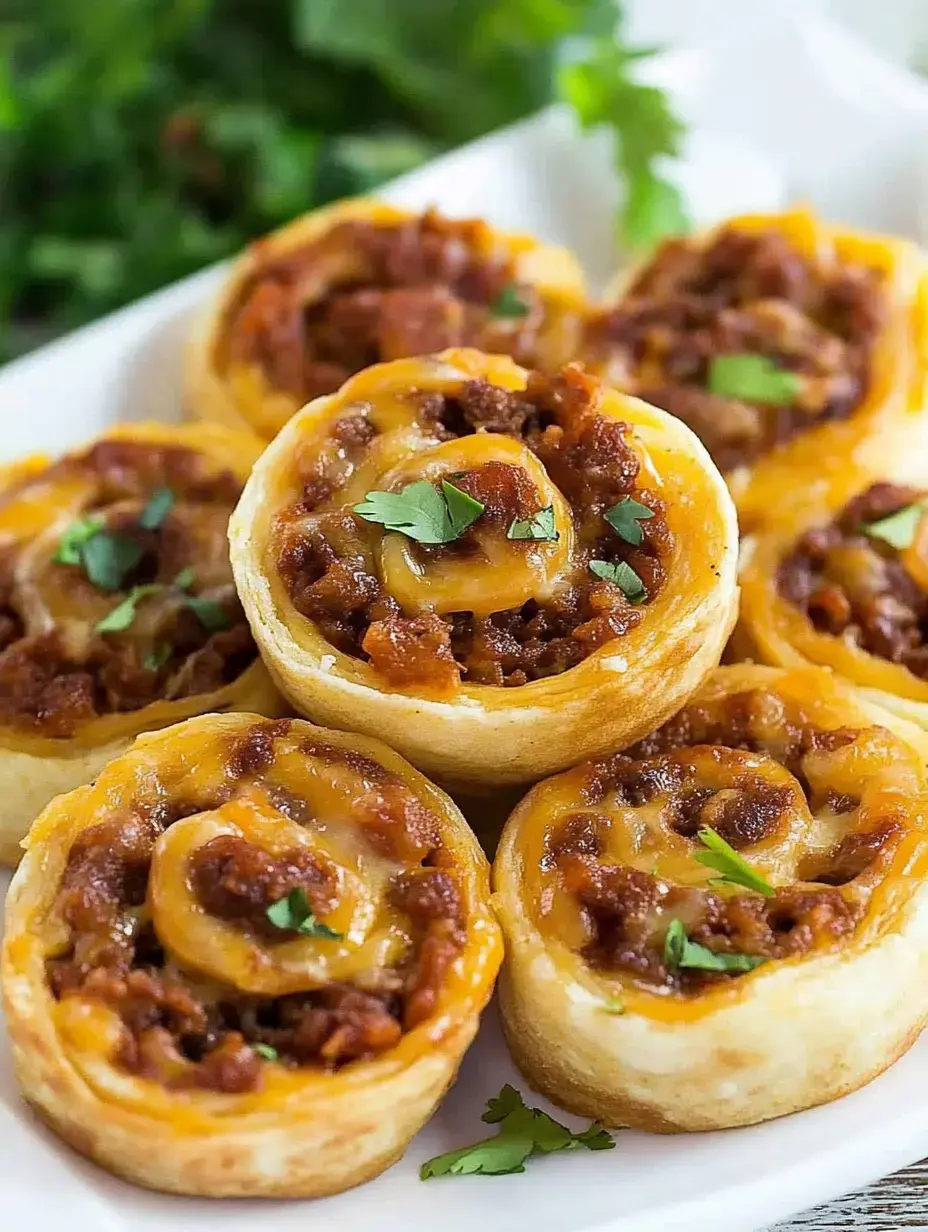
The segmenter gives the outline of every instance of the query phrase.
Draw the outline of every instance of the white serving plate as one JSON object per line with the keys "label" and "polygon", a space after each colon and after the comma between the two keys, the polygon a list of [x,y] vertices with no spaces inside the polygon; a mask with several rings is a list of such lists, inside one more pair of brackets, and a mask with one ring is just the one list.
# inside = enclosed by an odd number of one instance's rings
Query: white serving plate
{"label": "white serving plate", "polygon": [[[428,1157],[484,1136],[479,1116],[487,1097],[508,1081],[527,1091],[506,1054],[492,1008],[453,1088],[403,1160],[374,1182],[339,1197],[308,1203],[211,1202],[158,1196],[123,1184],[72,1153],[42,1128],[18,1098],[6,1044],[0,1037],[0,1228],[68,1226],[69,1232],[158,1232],[169,1224],[175,1232],[230,1232],[258,1226],[271,1232],[300,1232],[376,1228],[380,1232],[439,1226],[443,1232],[670,1232],[746,1232],[880,1176],[928,1153],[928,1105],[911,1095],[928,1089],[928,1042],[923,1041],[884,1077],[838,1103],[756,1128],[674,1138],[622,1132],[609,1154],[576,1152],[531,1161],[525,1174],[498,1178],[467,1177],[418,1182],[418,1165]],[[217,282],[218,271],[206,271],[0,371],[0,461],[31,451],[74,446],[117,419],[178,416],[179,353],[191,313]],[[481,213],[500,225],[523,228],[575,247],[598,285],[612,273],[611,220],[615,190],[599,143],[578,144],[564,115],[552,111],[435,162],[392,186],[385,196],[418,207],[434,202],[452,214]],[[743,141],[698,128],[679,170],[701,223],[740,209],[777,207],[787,193],[791,169]],[[711,74],[699,53],[680,53],[659,68],[679,93],[696,100]],[[887,215],[895,217],[900,204],[896,195],[886,201]],[[865,210],[872,214],[873,194],[867,189]],[[869,186],[866,167],[857,170]]]}

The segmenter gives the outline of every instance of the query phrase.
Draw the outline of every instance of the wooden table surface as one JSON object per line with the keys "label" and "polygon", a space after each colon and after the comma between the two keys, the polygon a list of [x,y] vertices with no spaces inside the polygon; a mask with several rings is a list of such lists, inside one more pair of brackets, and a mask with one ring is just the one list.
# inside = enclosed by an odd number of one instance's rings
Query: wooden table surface
{"label": "wooden table surface", "polygon": [[866,1188],[777,1225],[769,1232],[910,1232],[914,1230],[928,1232],[928,1159]]}

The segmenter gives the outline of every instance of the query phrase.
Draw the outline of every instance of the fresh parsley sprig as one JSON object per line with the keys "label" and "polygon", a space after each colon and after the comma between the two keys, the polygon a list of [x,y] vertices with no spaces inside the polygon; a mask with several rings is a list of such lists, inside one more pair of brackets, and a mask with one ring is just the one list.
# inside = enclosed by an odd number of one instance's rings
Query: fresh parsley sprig
{"label": "fresh parsley sprig", "polygon": [[[171,590],[187,591],[194,581],[194,571],[190,566],[180,571],[171,584],[151,583],[133,587],[125,598],[95,625],[95,631],[101,633],[121,633],[132,626],[139,602],[152,595]],[[223,631],[231,626],[229,617],[220,604],[210,598],[201,596],[188,596],[184,602],[194,613],[203,628],[212,633]],[[170,649],[162,646],[146,658],[143,665],[150,670],[157,670],[170,656]]]}
{"label": "fresh parsley sprig", "polygon": [[137,605],[145,598],[166,589],[162,584],[152,583],[133,587],[121,602],[96,624],[95,629],[97,633],[112,633],[123,632],[131,626],[135,618]]}
{"label": "fresh parsley sprig", "polygon": [[272,1062],[277,1062],[279,1054],[277,1050],[271,1046],[261,1042],[258,1042],[251,1045],[253,1051],[264,1060]]}
{"label": "fresh parsley sprig", "polygon": [[611,30],[607,35],[592,40],[587,56],[562,66],[557,83],[562,98],[571,105],[583,130],[605,127],[613,135],[615,160],[625,187],[625,203],[618,223],[622,240],[631,251],[647,253],[667,236],[688,232],[691,223],[682,193],[664,173],[664,164],[680,154],[685,127],[673,109],[667,93],[638,79],[635,67],[658,49],[624,47],[620,30]]}
{"label": "fresh parsley sprig", "polygon": [[555,514],[553,505],[549,505],[524,519],[515,518],[507,530],[507,539],[514,540],[556,541],[560,537],[556,525]]}
{"label": "fresh parsley sprig", "polygon": [[695,852],[695,859],[700,863],[719,872],[721,876],[710,881],[710,885],[721,884],[741,886],[769,898],[775,896],[775,890],[763,876],[753,868],[712,827],[701,827],[697,833],[697,837],[707,850]]}
{"label": "fresh parsley sprig", "polygon": [[[90,514],[77,519],[66,529],[52,558],[54,563],[80,566],[88,580],[98,589],[106,593],[114,593],[122,588],[127,578],[144,556],[144,547],[126,535],[105,530],[103,519],[99,514]],[[153,531],[160,527],[177,499],[169,488],[160,488],[152,493],[138,517],[138,525],[142,530]]]}
{"label": "fresh parsley sprig", "polygon": [[160,528],[176,501],[176,496],[170,488],[162,487],[154,491],[139,516],[139,524],[143,529],[152,531]]}
{"label": "fresh parsley sprig", "polygon": [[643,581],[634,569],[626,562],[608,562],[594,559],[589,562],[589,569],[595,576],[618,585],[629,602],[636,605],[644,603],[647,599],[647,592]]}
{"label": "fresh parsley sprig", "polygon": [[709,364],[707,382],[708,388],[711,393],[748,402],[777,405],[789,405],[794,401],[801,388],[800,378],[795,373],[780,368],[770,359],[762,355],[746,354],[731,354],[712,357]]}
{"label": "fresh parsley sprig", "polygon": [[872,538],[881,540],[900,551],[907,549],[914,543],[918,528],[925,512],[925,506],[920,501],[904,507],[881,519],[861,526],[862,532]]}
{"label": "fresh parsley sprig", "polygon": [[483,513],[484,505],[443,478],[439,490],[428,481],[418,481],[408,485],[398,493],[377,491],[367,492],[363,502],[355,506],[353,511],[364,520],[384,526],[387,530],[401,533],[418,542],[426,544],[444,544],[458,539]]}
{"label": "fresh parsley sprig", "polygon": [[518,288],[513,284],[507,284],[492,303],[490,307],[490,316],[499,319],[517,319],[526,317],[530,310],[528,305],[521,297]]}
{"label": "fresh parsley sprig", "polygon": [[270,905],[266,910],[267,920],[278,929],[296,932],[302,935],[331,940],[343,940],[344,936],[316,918],[309,903],[305,890],[298,886],[283,898]]}
{"label": "fresh parsley sprig", "polygon": [[689,939],[683,924],[678,918],[670,922],[665,938],[663,953],[664,964],[670,970],[689,969],[713,972],[750,972],[764,962],[765,958],[736,953],[726,953],[716,952]]}
{"label": "fresh parsley sprig", "polygon": [[582,1133],[574,1133],[541,1110],[526,1106],[519,1091],[507,1084],[489,1101],[481,1120],[498,1126],[496,1135],[426,1161],[420,1168],[420,1179],[425,1180],[444,1175],[469,1174],[497,1175],[525,1172],[525,1162],[530,1156],[568,1149],[608,1150],[615,1146],[614,1138],[594,1122]]}
{"label": "fresh parsley sprig", "polygon": [[603,514],[605,519],[620,538],[632,546],[639,546],[643,541],[643,530],[640,523],[655,516],[654,510],[630,497],[624,497]]}

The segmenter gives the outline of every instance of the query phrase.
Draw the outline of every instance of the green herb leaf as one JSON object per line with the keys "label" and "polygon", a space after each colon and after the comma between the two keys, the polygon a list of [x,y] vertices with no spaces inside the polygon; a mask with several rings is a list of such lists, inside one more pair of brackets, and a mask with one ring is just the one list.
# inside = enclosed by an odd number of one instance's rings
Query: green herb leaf
{"label": "green herb leaf", "polygon": [[883,541],[900,551],[909,548],[914,543],[918,528],[925,512],[925,506],[918,502],[907,506],[879,520],[862,526],[863,532],[869,536]]}
{"label": "green herb leaf", "polygon": [[483,512],[484,506],[443,479],[440,492],[428,481],[416,481],[397,493],[374,491],[366,493],[364,502],[354,507],[354,512],[367,521],[383,525],[388,530],[401,533],[421,543],[438,544],[450,542],[458,538]]}
{"label": "green herb leaf", "polygon": [[719,872],[724,883],[745,887],[767,897],[775,897],[775,891],[766,879],[754,869],[712,827],[701,827],[697,833],[697,838],[708,850],[695,852],[695,859],[700,863]]}
{"label": "green herb leaf", "polygon": [[496,1175],[524,1171],[525,1160],[533,1154],[546,1153],[567,1149],[607,1150],[615,1146],[612,1136],[595,1123],[580,1133],[575,1133],[541,1110],[526,1106],[519,1092],[508,1083],[488,1103],[482,1118],[484,1122],[498,1126],[496,1135],[471,1145],[433,1158],[420,1167],[421,1180],[449,1174],[473,1174]]}
{"label": "green herb leaf", "polygon": [[711,393],[750,402],[777,405],[789,405],[794,401],[801,387],[800,379],[796,373],[781,369],[766,356],[752,354],[732,354],[712,357],[708,371],[708,388]]}
{"label": "green herb leaf", "polygon": [[139,524],[143,529],[151,531],[159,529],[177,499],[172,490],[166,487],[162,487],[153,492],[139,517]]}
{"label": "green herb leaf", "polygon": [[59,542],[58,548],[52,559],[54,563],[73,565],[81,565],[81,550],[84,543],[99,533],[102,526],[102,519],[97,515],[89,515],[76,520],[66,529]]}
{"label": "green herb leaf", "polygon": [[224,609],[214,600],[204,597],[189,596],[186,600],[186,605],[193,611],[203,628],[212,633],[224,631],[230,628],[230,618]]}
{"label": "green herb leaf", "polygon": [[628,601],[634,604],[640,604],[645,602],[648,596],[642,580],[632,567],[625,562],[607,562],[593,559],[589,564],[590,571],[596,576],[604,580],[612,582],[620,587]]}
{"label": "green herb leaf", "polygon": [[620,998],[608,998],[600,1007],[602,1011],[611,1015],[619,1016],[626,1013],[626,1007]]}
{"label": "green herb leaf", "polygon": [[145,598],[164,589],[163,585],[155,584],[148,584],[134,587],[125,598],[102,619],[95,626],[96,631],[100,633],[115,633],[124,631],[132,625],[135,616],[138,603]]}
{"label": "green herb leaf", "polygon": [[195,575],[194,567],[188,566],[181,570],[176,576],[173,581],[173,585],[177,588],[184,591],[188,591],[193,584]]}
{"label": "green herb leaf", "polygon": [[675,919],[670,922],[665,938],[663,957],[664,963],[670,970],[691,969],[715,972],[749,972],[765,962],[765,958],[736,953],[717,953],[698,943],[690,941],[681,920]]}
{"label": "green herb leaf", "polygon": [[344,935],[333,930],[314,916],[305,891],[301,888],[295,888],[285,897],[270,905],[266,911],[267,918],[276,927],[282,930],[291,931],[321,939],[344,940]]}
{"label": "green herb leaf", "polygon": [[459,538],[480,516],[484,510],[483,504],[449,482],[443,479],[441,483],[441,489],[444,496],[453,533],[453,538]]}
{"label": "green herb leaf", "polygon": [[563,65],[557,78],[560,95],[572,106],[583,130],[603,127],[612,134],[615,162],[625,186],[625,202],[618,226],[624,243],[635,252],[647,252],[666,236],[683,233],[691,228],[681,191],[659,171],[664,161],[678,157],[685,129],[664,90],[641,81],[636,73],[639,62],[659,49],[636,49],[623,45],[621,31],[612,30],[604,36],[593,40],[586,57]]}
{"label": "green herb leaf", "polygon": [[634,546],[639,546],[643,540],[643,531],[639,522],[655,517],[654,511],[647,506],[629,497],[625,497],[607,511],[604,516],[607,522],[624,541]]}
{"label": "green herb leaf", "polygon": [[275,1062],[278,1060],[278,1053],[276,1049],[269,1045],[259,1042],[251,1045],[253,1051],[259,1056],[265,1060]]}
{"label": "green herb leaf", "polygon": [[514,519],[507,530],[507,539],[514,540],[556,541],[559,537],[559,533],[556,527],[554,507],[550,505],[527,518],[521,519]]}
{"label": "green herb leaf", "polygon": [[500,293],[490,306],[491,316],[495,318],[510,319],[521,318],[527,316],[530,310],[528,304],[521,298],[517,287],[509,283]]}
{"label": "green herb leaf", "polygon": [[143,667],[151,671],[158,671],[161,667],[165,665],[172,655],[172,646],[169,644],[162,644],[157,647],[143,659]]}

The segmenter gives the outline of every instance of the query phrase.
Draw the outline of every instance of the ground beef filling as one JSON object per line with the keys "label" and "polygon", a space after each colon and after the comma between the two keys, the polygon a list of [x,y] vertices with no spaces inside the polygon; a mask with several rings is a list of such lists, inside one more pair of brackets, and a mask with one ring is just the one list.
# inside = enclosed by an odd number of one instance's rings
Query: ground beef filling
{"label": "ground beef filling", "polygon": [[[96,633],[91,626],[79,652],[58,628],[30,633],[28,605],[15,583],[16,549],[0,553],[0,723],[44,737],[69,738],[83,725],[103,715],[135,711],[163,698],[174,700],[215,691],[241,674],[257,654],[228,569],[228,583],[214,593],[210,613],[222,628],[208,628],[191,607],[180,603],[151,644],[137,637],[138,624],[119,634]],[[94,501],[83,514],[101,513],[116,501],[145,499],[158,488],[169,487],[177,501],[231,513],[242,485],[232,473],[208,471],[201,456],[189,450],[127,441],[102,441],[81,455],[66,458],[52,468],[52,475],[74,471],[92,475],[97,486]],[[136,586],[168,583],[187,565],[194,549],[183,520],[169,513],[159,528],[147,530],[125,514],[106,522],[106,531],[137,544],[141,557],[113,598],[113,607]],[[77,565],[56,565],[74,594],[77,612],[82,592],[97,593]],[[15,500],[16,491],[0,495],[0,499]],[[214,570],[216,561],[203,562]],[[196,598],[196,583],[189,593]]]}
{"label": "ground beef filling", "polygon": [[911,488],[878,482],[853,499],[831,524],[807,531],[781,563],[776,581],[781,595],[805,613],[817,631],[840,638],[870,654],[903,666],[920,679],[928,679],[928,594],[906,569],[898,548],[866,531],[867,527],[924,499],[924,493]]}
{"label": "ground beef filling", "polygon": [[[625,426],[598,413],[598,386],[573,365],[554,376],[532,375],[525,391],[511,393],[484,380],[464,382],[453,396],[423,394],[415,400],[419,424],[438,443],[478,432],[500,433],[523,441],[535,454],[571,507],[576,543],[570,579],[553,597],[482,617],[465,610],[444,615],[406,613],[382,585],[366,526],[347,507],[328,509],[340,485],[345,482],[368,438],[357,426],[340,431],[352,444],[315,462],[300,501],[278,518],[278,568],[292,601],[337,650],[369,662],[387,682],[397,687],[479,684],[513,687],[568,670],[607,642],[624,635],[644,619],[648,604],[631,603],[617,584],[593,575],[589,561],[627,562],[643,582],[649,601],[660,591],[673,542],[659,497],[637,485],[640,465]],[[522,469],[492,461],[453,480],[487,507],[473,529],[504,535],[513,518],[537,513],[543,502]],[[633,547],[613,531],[602,515],[625,496],[649,506],[655,516],[641,522],[643,543]],[[481,548],[470,530],[452,544],[426,548],[423,557],[472,556],[479,569]],[[321,490],[328,505],[307,527],[306,516],[318,508]]]}
{"label": "ground beef filling", "polygon": [[[532,285],[516,284],[512,259],[501,247],[495,250],[484,222],[450,221],[430,210],[420,217],[387,225],[361,220],[340,222],[320,239],[283,255],[272,255],[269,247],[255,246],[256,271],[243,287],[226,320],[220,362],[224,368],[239,364],[259,366],[271,386],[306,400],[335,390],[355,373],[374,363],[414,355],[434,353],[453,346],[471,346],[490,352],[511,354],[524,364],[538,362],[538,336],[546,315],[539,292]],[[504,293],[518,297],[516,307],[497,313],[494,306]]]}
{"label": "ground beef filling", "polygon": [[[395,875],[388,891],[392,906],[406,918],[415,946],[396,968],[378,971],[369,988],[340,983],[278,998],[249,996],[186,973],[164,952],[144,906],[153,846],[166,823],[214,805],[216,801],[183,804],[168,816],[149,810],[125,820],[102,823],[85,831],[73,845],[56,906],[70,934],[66,953],[47,962],[48,983],[57,999],[78,996],[102,1001],[119,1015],[125,1028],[115,1061],[131,1073],[160,1078],[174,1066],[179,1076],[168,1084],[236,1093],[253,1089],[260,1081],[263,1052],[271,1048],[282,1065],[334,1068],[384,1052],[433,1013],[442,987],[465,942],[463,899],[454,876],[440,867],[441,852],[432,855],[436,866],[417,866]],[[205,911],[261,937],[265,943],[293,940],[294,932],[274,928],[267,919],[267,907],[301,887],[314,911],[331,907],[335,886],[330,872],[299,849],[275,859],[242,839],[224,835],[206,844],[191,861],[191,884]]]}
{"label": "ground beef filling", "polygon": [[[704,248],[686,239],[668,241],[637,278],[616,307],[591,319],[586,343],[591,360],[609,363],[613,376],[634,393],[680,417],[700,436],[722,471],[753,462],[779,444],[823,422],[850,417],[867,395],[872,352],[887,315],[886,297],[876,270],[834,261],[825,266],[800,254],[776,230],[753,234],[728,227]],[[800,377],[798,391],[789,403],[778,404],[744,400],[709,392],[709,368],[714,357],[734,354],[760,355]]]}
{"label": "ground beef filling", "polygon": [[549,838],[541,865],[579,904],[589,940],[582,954],[597,970],[625,972],[646,985],[659,985],[686,993],[739,975],[668,966],[663,941],[670,920],[680,919],[690,940],[720,954],[741,954],[764,959],[786,958],[828,945],[855,931],[864,909],[859,900],[842,894],[841,888],[867,871],[902,836],[898,821],[875,819],[871,831],[845,835],[830,851],[818,852],[800,862],[796,880],[818,884],[779,888],[772,899],[741,890],[728,893],[667,883],[658,874],[610,861],[605,840],[609,819],[594,810],[613,792],[626,806],[638,808],[656,801],[670,802],[673,828],[701,849],[695,838],[699,826],[711,825],[738,851],[774,834],[790,802],[788,793],[747,772],[736,788],[719,793],[689,784],[684,768],[661,757],[672,750],[707,744],[771,755],[794,771],[813,811],[827,807],[837,813],[854,811],[860,800],[833,792],[818,796],[810,790],[801,770],[801,759],[811,752],[841,748],[856,739],[853,730],[824,731],[786,717],[767,695],[754,692],[733,696],[714,706],[691,705],[637,747],[591,764],[582,793],[585,808],[567,817]]}

